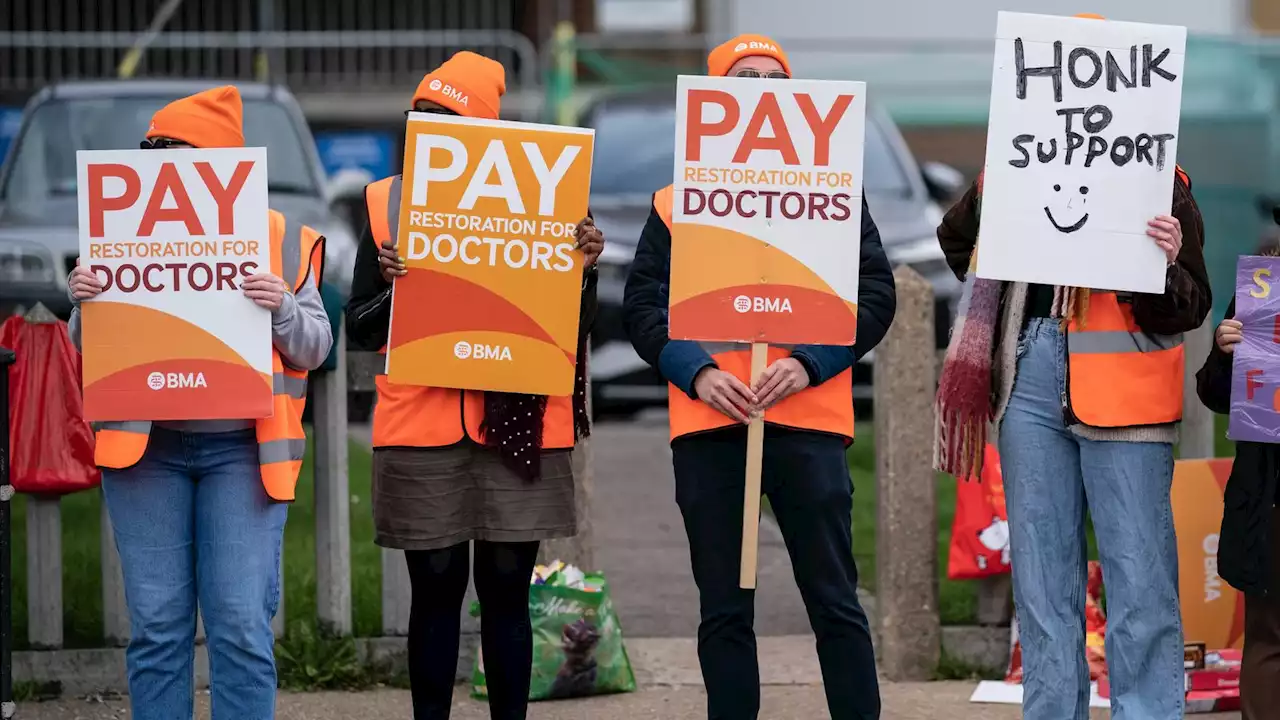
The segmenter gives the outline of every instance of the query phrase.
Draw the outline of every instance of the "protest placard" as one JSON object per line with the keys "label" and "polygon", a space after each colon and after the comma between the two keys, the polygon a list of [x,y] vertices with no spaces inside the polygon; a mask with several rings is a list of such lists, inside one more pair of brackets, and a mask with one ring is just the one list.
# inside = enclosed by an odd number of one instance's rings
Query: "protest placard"
{"label": "protest placard", "polygon": [[1235,319],[1243,324],[1243,341],[1237,345],[1233,353],[1232,372],[1232,390],[1228,434],[1231,439],[1267,443],[1280,443],[1280,293],[1273,292],[1273,286],[1280,281],[1280,257],[1244,256],[1238,260],[1237,273]]}
{"label": "protest placard", "polygon": [[412,113],[407,128],[398,245],[408,273],[395,281],[387,356],[388,380],[401,384],[561,396],[573,394],[584,257],[575,247],[574,228],[587,212],[593,144],[593,130]]}
{"label": "protest placard", "polygon": [[855,338],[861,222],[863,149],[866,105],[865,83],[680,76],[677,89],[677,121],[670,293],[670,332],[671,338],[710,341],[851,345]]}
{"label": "protest placard", "polygon": [[[669,334],[672,339],[751,343],[751,383],[766,370],[768,344],[852,345],[856,336],[858,276],[861,243],[862,175],[866,104],[864,83],[776,79],[679,76],[677,86],[676,154],[672,212]],[[755,413],[748,426],[740,587],[755,588],[764,418]]]}
{"label": "protest placard", "polygon": [[80,263],[90,268],[104,285],[104,292],[81,305],[84,403],[87,420],[185,420],[262,418],[272,414],[272,348],[270,312],[245,297],[240,283],[248,276],[271,269],[266,153],[264,148],[149,150],[77,152]]}
{"label": "protest placard", "polygon": [[1178,552],[1180,605],[1186,643],[1204,643],[1209,651],[1242,647],[1244,618],[1243,595],[1218,576],[1218,547],[1224,507],[1224,492],[1232,467],[1232,459],[1180,460],[1175,466],[1171,497]]}
{"label": "protest placard", "polygon": [[1147,233],[1149,219],[1170,213],[1177,147],[1186,33],[1183,27],[1000,12],[998,22],[987,145],[980,240],[977,251],[977,275],[982,278],[1101,289],[1163,293],[1167,258]]}

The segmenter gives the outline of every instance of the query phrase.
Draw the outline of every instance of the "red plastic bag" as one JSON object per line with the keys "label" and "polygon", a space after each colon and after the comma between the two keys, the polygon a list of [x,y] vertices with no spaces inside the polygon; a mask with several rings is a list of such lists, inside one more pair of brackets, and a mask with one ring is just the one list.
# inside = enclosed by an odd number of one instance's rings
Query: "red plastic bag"
{"label": "red plastic bag", "polygon": [[988,444],[984,451],[983,468],[980,481],[973,479],[957,483],[956,510],[952,528],[948,566],[948,577],[953,580],[977,579],[1010,572],[1009,531],[1003,484],[998,453],[994,445]]}
{"label": "red plastic bag", "polygon": [[[1087,568],[1087,588],[1085,604],[1086,635],[1085,652],[1089,667],[1091,680],[1098,681],[1106,676],[1105,638],[1106,630],[1105,615],[1100,603],[1103,583],[1101,564],[1097,562],[1089,562]],[[1004,682],[1021,684],[1023,677],[1022,656],[1017,619],[1015,615],[1011,628],[1011,646],[1010,661]]]}
{"label": "red plastic bag", "polygon": [[94,439],[89,425],[84,421],[81,385],[80,356],[71,342],[65,322],[32,323],[17,315],[8,318],[0,328],[0,345],[16,351],[16,361],[9,374],[11,445],[11,483],[18,492],[45,494],[64,494],[97,487],[102,477],[94,462]]}

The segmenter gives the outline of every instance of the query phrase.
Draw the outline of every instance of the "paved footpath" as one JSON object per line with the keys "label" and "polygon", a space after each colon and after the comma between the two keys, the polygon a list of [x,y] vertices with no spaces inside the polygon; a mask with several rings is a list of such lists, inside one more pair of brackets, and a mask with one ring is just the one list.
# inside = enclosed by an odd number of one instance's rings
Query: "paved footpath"
{"label": "paved footpath", "polygon": [[[701,689],[692,687],[650,687],[636,693],[602,698],[533,704],[529,714],[530,720],[599,720],[617,718],[629,720],[700,720],[705,717],[705,695]],[[977,705],[967,703],[972,683],[887,684],[883,689],[884,720],[1015,720],[1020,717],[1020,708],[1013,706]],[[359,693],[283,694],[278,703],[277,720],[346,720],[411,718],[409,693],[398,689]],[[821,687],[811,686],[768,686],[763,689],[760,717],[766,720],[811,720],[828,717]],[[22,705],[17,720],[118,720],[131,717],[123,700],[92,701],[66,700],[57,702]],[[452,716],[456,720],[488,720],[487,706],[463,696],[459,687]],[[208,718],[208,695],[201,694],[198,718]],[[1107,718],[1106,711],[1097,711],[1092,718]],[[1213,716],[1218,720],[1239,716]]]}
{"label": "paved footpath", "polygon": [[[698,618],[698,593],[691,574],[688,545],[680,512],[676,504],[666,414],[645,414],[630,422],[603,422],[594,429],[592,443],[594,474],[593,502],[598,564],[610,579],[621,622],[626,634],[633,637],[696,637]],[[755,626],[760,637],[809,634],[809,622],[792,574],[791,563],[778,528],[766,517],[761,523]]]}

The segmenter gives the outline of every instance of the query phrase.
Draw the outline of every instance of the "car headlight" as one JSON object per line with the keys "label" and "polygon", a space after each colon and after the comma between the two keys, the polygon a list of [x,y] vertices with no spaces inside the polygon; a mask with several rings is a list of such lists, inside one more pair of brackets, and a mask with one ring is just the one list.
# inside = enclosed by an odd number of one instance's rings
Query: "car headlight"
{"label": "car headlight", "polygon": [[326,237],[325,256],[325,282],[337,289],[343,298],[348,298],[350,294],[357,248],[353,234],[340,222],[313,228]]}
{"label": "car headlight", "polygon": [[36,244],[12,240],[0,240],[0,283],[49,285],[54,283],[59,273],[54,263],[52,254],[45,248]]}

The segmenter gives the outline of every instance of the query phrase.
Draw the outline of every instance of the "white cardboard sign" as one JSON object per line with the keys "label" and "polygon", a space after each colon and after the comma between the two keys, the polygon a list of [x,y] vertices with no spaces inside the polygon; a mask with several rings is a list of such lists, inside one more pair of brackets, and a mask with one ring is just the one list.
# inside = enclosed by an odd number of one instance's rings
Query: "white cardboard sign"
{"label": "white cardboard sign", "polygon": [[1171,212],[1186,38],[1184,27],[999,12],[976,273],[981,278],[1124,291],[1162,293],[1165,285],[1165,255],[1147,234],[1149,219]]}

